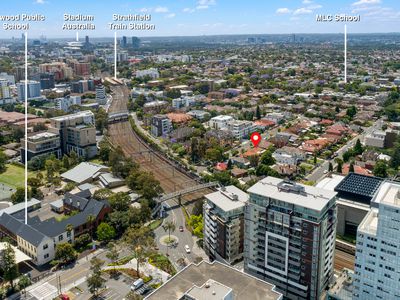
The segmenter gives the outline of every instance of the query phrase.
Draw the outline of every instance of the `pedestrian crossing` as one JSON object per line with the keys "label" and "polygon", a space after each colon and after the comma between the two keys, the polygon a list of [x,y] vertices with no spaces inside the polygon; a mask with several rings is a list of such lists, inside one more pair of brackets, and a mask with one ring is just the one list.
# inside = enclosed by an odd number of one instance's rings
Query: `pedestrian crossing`
{"label": "pedestrian crossing", "polygon": [[48,300],[52,299],[57,296],[58,292],[56,287],[47,282],[45,282],[45,283],[29,291],[29,294],[39,300]]}

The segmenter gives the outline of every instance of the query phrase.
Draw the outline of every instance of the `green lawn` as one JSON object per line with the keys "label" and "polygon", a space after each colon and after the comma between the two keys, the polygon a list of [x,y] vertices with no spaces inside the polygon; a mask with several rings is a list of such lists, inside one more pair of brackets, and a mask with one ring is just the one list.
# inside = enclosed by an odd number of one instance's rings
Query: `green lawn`
{"label": "green lawn", "polygon": [[154,230],[159,227],[162,223],[163,222],[162,219],[158,219],[153,221],[147,226],[152,230]]}
{"label": "green lawn", "polygon": [[15,188],[24,186],[24,168],[19,166],[9,164],[5,166],[7,167],[6,171],[0,174],[0,182]]}

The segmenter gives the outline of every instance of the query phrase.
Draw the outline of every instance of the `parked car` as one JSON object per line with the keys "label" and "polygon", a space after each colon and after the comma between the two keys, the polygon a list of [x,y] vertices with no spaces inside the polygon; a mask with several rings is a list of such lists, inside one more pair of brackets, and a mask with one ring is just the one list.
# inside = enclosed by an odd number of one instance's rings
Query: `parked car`
{"label": "parked car", "polygon": [[189,246],[187,245],[185,245],[185,249],[186,253],[190,253],[191,251]]}
{"label": "parked car", "polygon": [[183,226],[179,226],[179,231],[182,232],[184,231],[184,227]]}
{"label": "parked car", "polygon": [[131,289],[133,291],[139,289],[142,285],[143,287],[144,283],[143,279],[140,278],[138,279],[132,284]]}

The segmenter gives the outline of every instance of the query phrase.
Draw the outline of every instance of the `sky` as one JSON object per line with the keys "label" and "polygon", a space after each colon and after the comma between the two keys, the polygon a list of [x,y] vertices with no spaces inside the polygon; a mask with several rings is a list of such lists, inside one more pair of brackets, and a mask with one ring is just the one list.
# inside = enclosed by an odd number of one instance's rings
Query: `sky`
{"label": "sky", "polygon": [[[47,17],[45,22],[33,22],[28,33],[28,37],[38,37],[44,34],[47,38],[62,37],[76,37],[76,31],[62,31],[63,14],[89,14],[95,16],[96,31],[79,31],[80,36],[88,35],[92,37],[111,37],[115,33],[106,26],[112,19],[112,14],[141,14],[146,13],[151,14],[152,19],[150,23],[155,24],[155,31],[119,31],[117,35],[140,36],[171,36],[237,34],[322,33],[336,33],[343,32],[343,23],[320,23],[315,20],[317,14],[338,14],[361,15],[361,21],[357,23],[347,23],[348,33],[398,32],[400,28],[400,0],[394,0],[223,0],[53,0],[2,0],[0,6],[0,15],[19,14],[43,14]],[[21,37],[21,31],[5,31],[0,20],[0,38]]]}

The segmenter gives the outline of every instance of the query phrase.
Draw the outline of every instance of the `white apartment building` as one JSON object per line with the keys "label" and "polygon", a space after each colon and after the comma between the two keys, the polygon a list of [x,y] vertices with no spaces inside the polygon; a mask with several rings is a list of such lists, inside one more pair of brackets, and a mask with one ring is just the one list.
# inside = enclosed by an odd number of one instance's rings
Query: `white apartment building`
{"label": "white apartment building", "polygon": [[204,224],[204,248],[207,255],[212,259],[216,259],[226,263],[231,264],[243,258],[244,228],[244,208],[249,198],[248,194],[234,186],[229,186],[218,189],[218,191],[205,195],[205,200],[203,208]]}
{"label": "white apartment building", "polygon": [[159,78],[159,73],[157,69],[158,68],[148,68],[150,69],[142,70],[137,70],[135,74],[135,76],[139,78],[144,78],[142,77],[148,76],[152,78],[153,79]]}
{"label": "white apartment building", "polygon": [[181,96],[180,98],[176,98],[172,100],[172,107],[176,109],[179,109],[183,107],[188,107],[193,105],[197,102],[196,101],[194,96]]}
{"label": "white apartment building", "polygon": [[292,147],[289,147],[285,146],[274,151],[272,155],[276,162],[280,164],[297,165],[299,161],[305,160],[306,158],[306,153],[300,149]]}
{"label": "white apartment building", "polygon": [[69,108],[73,105],[81,105],[81,97],[79,96],[67,96],[69,97],[59,98],[55,99],[55,105],[56,109],[66,111],[64,112],[68,112]]}
{"label": "white apartment building", "polygon": [[400,183],[392,182],[387,181],[383,183],[371,202],[371,209],[358,227],[357,236],[356,251],[355,272],[353,292],[353,299],[367,300],[372,299],[400,299],[400,293],[399,285],[400,279],[400,241],[399,237],[400,227]]}
{"label": "white apartment building", "polygon": [[368,146],[380,148],[384,148],[385,146],[385,141],[386,133],[383,131],[375,131],[371,133],[366,135],[364,141],[365,145]]}
{"label": "white apartment building", "polygon": [[209,126],[210,128],[220,130],[229,128],[228,127],[228,123],[234,121],[234,119],[232,116],[220,115],[215,117],[214,117],[209,120]]}
{"label": "white apartment building", "polygon": [[231,131],[235,137],[237,139],[241,139],[250,136],[256,129],[256,125],[251,121],[239,120],[235,120],[228,123],[227,130]]}

